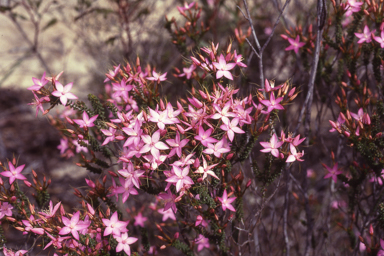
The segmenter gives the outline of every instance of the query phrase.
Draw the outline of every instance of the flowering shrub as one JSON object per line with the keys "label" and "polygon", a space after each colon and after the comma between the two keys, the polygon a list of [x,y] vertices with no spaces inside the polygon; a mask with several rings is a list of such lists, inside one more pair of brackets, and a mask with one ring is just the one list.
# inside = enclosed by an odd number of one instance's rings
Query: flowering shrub
{"label": "flowering shrub", "polygon": [[[170,79],[170,73],[142,63],[138,56],[135,63],[128,62],[115,66],[107,73],[104,81],[105,91],[100,97],[88,94],[88,105],[71,92],[74,83],[60,83],[61,73],[52,77],[32,78],[33,84],[29,89],[33,94],[36,113],[48,114],[54,107],[63,106],[61,114],[50,118],[50,122],[63,135],[58,149],[63,157],[78,159],[77,165],[93,173],[85,182],[87,188],[83,191],[76,188],[74,194],[80,199],[81,207],[66,211],[60,202],[50,202],[48,190],[51,181],[33,171],[32,183],[23,173],[24,165],[19,165],[15,158],[2,164],[1,199],[0,217],[25,235],[34,236],[41,249],[67,255],[129,255],[154,254],[171,246],[189,256],[208,248],[216,254],[259,254],[276,252],[276,248],[266,248],[263,243],[270,244],[268,236],[259,237],[259,227],[267,205],[278,196],[283,175],[285,181],[284,202],[278,227],[273,217],[266,220],[270,234],[275,233],[285,246],[284,253],[289,256],[292,248],[307,255],[323,250],[335,232],[335,241],[349,241],[340,247],[327,245],[331,251],[337,253],[358,253],[366,251],[369,255],[383,255],[384,204],[382,200],[384,160],[382,131],[384,115],[381,80],[383,35],[382,11],[375,1],[362,2],[349,0],[345,3],[329,2],[328,11],[335,14],[327,20],[327,7],[323,0],[317,1],[317,24],[288,30],[280,36],[289,42],[285,55],[294,55],[298,69],[309,76],[303,97],[289,79],[277,86],[275,81],[264,77],[263,55],[289,2],[285,3],[275,24],[268,32],[268,38],[261,45],[256,34],[246,0],[239,12],[250,25],[247,34],[240,28],[235,29],[236,42],[231,42],[222,48],[218,42],[203,47],[198,45],[209,28],[199,21],[204,11],[194,1],[176,9],[187,22],[181,27],[175,18],[166,19],[166,26],[177,49],[186,56],[182,67],[174,68],[173,76],[189,87],[189,95],[174,99],[161,94],[161,87]],[[326,150],[320,182],[329,187],[323,199],[309,192],[310,182],[317,174],[307,167],[314,161],[314,140]],[[245,71],[252,63],[244,58],[247,49],[258,58],[260,87],[247,94],[243,88]],[[326,109],[330,109],[333,117],[326,129],[339,134],[331,146],[316,138],[326,114]],[[320,106],[316,119],[317,131],[311,131],[311,115],[314,94]],[[301,105],[296,126],[287,124],[287,116],[292,110],[291,106]],[[247,209],[247,194],[260,199],[257,212]],[[143,195],[149,200],[140,202],[140,211],[132,208],[130,202]],[[297,225],[302,231],[298,239],[290,225]],[[23,191],[34,189],[34,201]],[[11,254],[2,240],[5,254]],[[15,254],[26,254],[28,250],[20,250]],[[246,38],[253,35],[254,45]],[[353,16],[350,25],[344,20]],[[340,110],[334,110],[333,99]],[[134,217],[127,219],[125,211]],[[381,31],[381,37],[375,35],[376,31]],[[305,170],[296,172],[295,166]],[[300,96],[303,102],[296,103]]]}

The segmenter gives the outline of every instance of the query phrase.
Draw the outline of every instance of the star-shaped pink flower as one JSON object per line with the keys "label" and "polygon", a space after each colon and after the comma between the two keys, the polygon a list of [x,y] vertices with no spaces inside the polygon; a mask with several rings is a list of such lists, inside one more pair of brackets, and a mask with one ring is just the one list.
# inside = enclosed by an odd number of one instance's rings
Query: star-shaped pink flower
{"label": "star-shaped pink flower", "polygon": [[212,168],[218,165],[219,164],[215,164],[208,166],[207,162],[203,156],[203,166],[200,166],[197,171],[193,172],[196,173],[203,174],[203,175],[202,179],[204,180],[207,176],[208,175],[209,175],[219,180],[219,179],[215,173],[211,170]]}
{"label": "star-shaped pink flower", "polygon": [[81,221],[80,220],[80,211],[78,211],[72,216],[71,220],[64,216],[62,217],[62,221],[65,226],[66,227],[61,228],[60,232],[58,233],[61,235],[65,235],[69,233],[71,233],[76,240],[79,240],[79,236],[78,231],[88,228],[89,225],[84,223]]}
{"label": "star-shaped pink flower", "polygon": [[135,243],[138,239],[139,238],[132,237],[128,237],[128,233],[126,232],[124,233],[123,233],[118,236],[114,236],[114,237],[118,243],[117,247],[116,248],[116,252],[119,252],[123,250],[129,256],[131,255],[130,246],[128,245]]}
{"label": "star-shaped pink flower", "polygon": [[121,221],[118,219],[118,215],[117,212],[114,212],[111,217],[110,219],[102,219],[103,222],[106,227],[104,232],[103,235],[103,236],[107,236],[111,234],[119,236],[121,234],[119,233],[127,232],[126,226],[128,225],[129,221]]}
{"label": "star-shaped pink flower", "polygon": [[374,40],[378,42],[379,44],[380,42],[380,47],[383,48],[384,48],[384,30],[381,31],[381,36],[379,37],[374,36]]}
{"label": "star-shaped pink flower", "polygon": [[99,115],[92,116],[94,117],[89,118],[89,117],[85,110],[83,113],[83,120],[79,119],[74,119],[73,121],[78,124],[81,128],[88,127],[92,127],[96,125],[94,123],[98,116]]}
{"label": "star-shaped pink flower", "polygon": [[144,227],[144,222],[147,221],[148,218],[143,216],[141,212],[140,212],[133,218],[135,219],[134,226],[139,226]]}
{"label": "star-shaped pink flower", "polygon": [[45,71],[40,81],[39,79],[33,77],[32,79],[34,84],[34,85],[26,89],[29,89],[27,90],[37,91],[41,89],[46,83],[47,85],[48,80],[46,78],[45,80],[46,73]]}
{"label": "star-shaped pink flower", "polygon": [[205,248],[210,248],[209,239],[204,237],[202,234],[199,234],[199,237],[195,239],[195,241],[198,246],[197,251],[199,252]]}
{"label": "star-shaped pink flower", "polygon": [[155,71],[152,72],[153,76],[154,77],[148,77],[147,80],[157,81],[157,83],[161,83],[159,82],[164,81],[168,78],[166,78],[167,72],[163,73],[165,74],[160,75],[160,73],[156,73]]}
{"label": "star-shaped pink flower", "polygon": [[68,98],[69,99],[78,99],[78,97],[68,91],[72,90],[71,89],[73,85],[73,83],[70,83],[64,86],[61,83],[57,82],[55,84],[56,90],[52,92],[52,96],[53,95],[60,98],[61,103],[65,106],[66,106]]}
{"label": "star-shaped pink flower", "polygon": [[297,39],[288,38],[288,40],[291,45],[286,48],[285,51],[295,50],[294,51],[297,55],[299,48],[303,47],[305,44],[304,42],[300,42],[300,38],[298,34],[296,38]]}
{"label": "star-shaped pink flower", "polygon": [[279,104],[283,99],[282,97],[278,97],[276,100],[274,94],[272,91],[270,98],[270,100],[261,100],[260,102],[267,107],[268,107],[267,112],[268,113],[275,109],[282,110],[285,108],[280,104]]}
{"label": "star-shaped pink flower", "polygon": [[270,142],[260,142],[260,144],[265,148],[259,151],[266,153],[269,152],[271,152],[272,155],[278,158],[279,158],[279,152],[278,148],[280,148],[283,144],[284,142],[278,140],[278,139],[276,135],[277,134],[273,134],[273,135],[271,138]]}
{"label": "star-shaped pink flower", "polygon": [[221,203],[222,203],[222,207],[223,211],[227,211],[225,210],[228,209],[231,211],[236,212],[235,208],[230,204],[234,201],[235,201],[236,197],[234,197],[228,198],[228,195],[226,190],[224,190],[223,196],[220,198],[219,196],[218,198]]}
{"label": "star-shaped pink flower", "polygon": [[163,215],[162,220],[163,222],[167,220],[168,218],[172,220],[176,220],[176,217],[174,213],[171,208],[167,210],[165,210],[162,208],[163,209],[159,209],[158,212]]}
{"label": "star-shaped pink flower", "polygon": [[216,79],[218,79],[224,76],[229,79],[232,80],[233,80],[233,75],[228,71],[232,69],[236,66],[236,63],[227,63],[223,55],[221,54],[219,58],[218,62],[213,62],[212,64],[216,67],[217,71],[216,75]]}
{"label": "star-shaped pink flower", "polygon": [[10,162],[8,162],[9,168],[9,170],[7,171],[1,172],[0,174],[4,176],[9,178],[9,183],[12,184],[16,179],[21,180],[26,180],[26,177],[23,175],[21,173],[25,166],[25,164],[17,167],[16,169],[13,164]]}
{"label": "star-shaped pink flower", "polygon": [[363,42],[370,43],[372,40],[372,33],[375,33],[376,30],[370,31],[367,25],[365,25],[363,32],[364,33],[355,33],[356,37],[360,38],[359,39],[358,44],[365,43]]}
{"label": "star-shaped pink flower", "polygon": [[337,180],[337,175],[342,174],[342,171],[340,170],[338,170],[338,163],[337,163],[331,168],[324,164],[323,166],[327,169],[329,173],[324,176],[324,179],[331,177],[334,181],[336,184]]}

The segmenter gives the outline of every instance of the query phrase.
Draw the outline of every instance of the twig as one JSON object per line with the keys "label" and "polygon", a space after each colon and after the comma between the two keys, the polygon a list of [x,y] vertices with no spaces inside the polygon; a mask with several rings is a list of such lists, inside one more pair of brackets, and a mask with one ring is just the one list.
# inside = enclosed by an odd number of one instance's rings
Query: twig
{"label": "twig", "polygon": [[289,202],[290,182],[291,184],[290,175],[290,168],[286,168],[286,184],[285,199],[284,203],[283,222],[283,231],[285,246],[285,255],[289,256],[290,254],[290,249],[288,231],[288,214]]}
{"label": "twig", "polygon": [[[314,84],[316,76],[320,52],[320,42],[326,17],[326,6],[324,0],[317,0],[317,34],[315,46],[315,51],[311,69],[310,80],[308,86],[308,91],[307,93],[306,104],[302,107],[307,109],[306,113],[305,124],[305,132],[304,136],[307,138],[305,144],[308,148],[309,144],[309,138],[311,111],[313,96]],[[303,180],[302,187],[305,193],[304,194],[306,217],[307,221],[306,244],[304,254],[305,256],[309,255],[311,240],[313,226],[312,215],[309,205],[308,190],[308,183],[307,176],[306,172],[303,172]],[[298,127],[297,128],[295,131],[297,131]]]}

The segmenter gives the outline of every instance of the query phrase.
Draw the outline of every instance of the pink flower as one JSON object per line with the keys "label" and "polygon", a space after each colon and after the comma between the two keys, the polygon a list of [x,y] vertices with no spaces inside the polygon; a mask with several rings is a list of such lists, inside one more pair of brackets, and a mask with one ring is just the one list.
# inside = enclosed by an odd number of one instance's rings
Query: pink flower
{"label": "pink flower", "polygon": [[45,71],[41,79],[42,80],[38,80],[38,79],[33,77],[32,79],[34,84],[34,85],[26,89],[29,89],[27,90],[37,91],[41,89],[44,85],[48,83],[48,81],[49,80],[45,79],[46,73]]}
{"label": "pink flower", "polygon": [[88,127],[92,127],[96,125],[94,123],[98,116],[99,115],[92,116],[94,117],[89,118],[89,117],[85,110],[83,113],[83,120],[79,119],[74,119],[73,121],[78,124],[81,128]]}
{"label": "pink flower", "polygon": [[159,129],[164,130],[165,126],[165,124],[173,124],[173,121],[169,120],[168,117],[167,110],[161,111],[156,111],[149,108],[150,115],[149,120],[149,121],[157,123]]}
{"label": "pink flower", "polygon": [[221,154],[230,152],[230,146],[226,141],[225,136],[223,139],[218,142],[214,145],[210,143],[208,143],[208,148],[206,148],[203,152],[203,153],[208,154],[213,154],[218,158],[222,157],[221,156]]}
{"label": "pink flower", "polygon": [[111,80],[112,79],[119,73],[120,69],[120,65],[113,67],[116,69],[112,70],[109,70],[109,73],[106,74],[107,78],[104,80],[104,84],[105,83]]}
{"label": "pink flower", "polygon": [[186,185],[190,185],[194,184],[193,180],[188,176],[189,172],[189,166],[187,166],[182,169],[176,166],[173,166],[174,175],[167,179],[166,178],[166,182],[172,183],[175,184],[176,188],[177,193],[178,192]]}
{"label": "pink flower", "polygon": [[279,158],[279,152],[278,148],[280,148],[283,144],[284,142],[278,140],[278,139],[276,135],[277,134],[273,134],[273,135],[271,138],[270,142],[260,142],[260,144],[265,148],[259,151],[266,153],[269,152],[271,152],[272,155],[278,158]]}
{"label": "pink flower", "polygon": [[196,227],[200,225],[204,227],[205,229],[208,225],[208,224],[210,221],[203,220],[205,219],[200,215],[198,215],[196,219],[195,225]]}
{"label": "pink flower", "polygon": [[224,123],[224,119],[227,119],[228,121],[228,117],[235,117],[236,115],[235,113],[229,112],[229,108],[230,108],[232,104],[231,101],[229,101],[224,105],[225,106],[221,109],[219,105],[215,104],[213,104],[214,107],[217,112],[218,113],[213,114],[210,118],[215,119],[221,119]]}
{"label": "pink flower", "polygon": [[355,33],[356,37],[358,37],[360,40],[356,43],[360,44],[364,42],[369,43],[372,41],[372,33],[375,33],[376,30],[370,31],[367,25],[365,25],[363,32],[364,33]]}
{"label": "pink flower", "polygon": [[194,138],[197,140],[201,141],[201,144],[207,147],[208,142],[209,143],[213,143],[218,141],[217,140],[209,136],[212,134],[213,130],[212,128],[207,129],[209,130],[204,131],[203,127],[201,125],[199,128],[199,135],[195,136]]}
{"label": "pink flower", "polygon": [[381,33],[381,37],[378,37],[374,36],[374,40],[378,42],[379,43],[380,43],[381,48],[384,48],[384,30],[382,30]]}
{"label": "pink flower", "polygon": [[39,212],[39,214],[44,216],[44,217],[48,219],[48,218],[52,218],[56,213],[56,212],[59,208],[61,204],[61,202],[57,203],[54,208],[53,205],[52,201],[50,201],[49,206],[49,207],[48,211],[44,212]]}
{"label": "pink flower", "polygon": [[328,131],[330,132],[333,132],[339,130],[341,130],[342,126],[345,122],[345,121],[343,117],[340,113],[338,118],[336,122],[329,120],[330,123],[332,127],[332,129]]}
{"label": "pink flower", "polygon": [[23,235],[25,235],[29,233],[27,232],[31,232],[36,234],[43,235],[45,232],[43,228],[34,228],[32,224],[30,224],[34,222],[34,218],[32,214],[29,219],[30,220],[22,220],[22,222],[25,227],[24,226],[25,231],[23,233]]}
{"label": "pink flower", "polygon": [[177,6],[179,7],[177,7],[178,11],[182,14],[184,14],[185,9],[186,10],[189,10],[190,9],[194,6],[195,2],[190,3],[189,5],[185,2],[184,1],[184,6],[182,7]]}
{"label": "pink flower", "polygon": [[266,79],[265,80],[265,88],[263,89],[258,89],[261,91],[269,92],[278,90],[284,85],[276,86],[275,88],[274,83],[274,81],[271,81],[271,82]]}
{"label": "pink flower", "polygon": [[60,150],[60,154],[63,154],[64,153],[67,148],[68,150],[68,140],[67,138],[63,138],[61,139],[60,140],[60,145],[56,148]]}
{"label": "pink flower", "polygon": [[164,211],[166,211],[171,208],[172,208],[173,212],[177,212],[177,208],[175,202],[175,198],[176,200],[177,196],[173,194],[172,193],[169,189],[167,192],[168,193],[161,193],[157,196],[160,196],[158,197],[165,201],[164,204]]}
{"label": "pink flower", "polygon": [[219,196],[218,198],[221,203],[222,203],[222,207],[223,211],[227,211],[225,210],[228,209],[231,211],[236,212],[235,208],[230,204],[234,201],[235,201],[236,197],[234,197],[228,198],[227,192],[225,189],[223,195],[221,198]]}
{"label": "pink flower", "polygon": [[132,163],[131,162],[126,165],[128,165],[127,168],[124,168],[120,170],[117,172],[128,180],[133,183],[133,185],[137,187],[138,188],[140,188],[140,178],[145,172],[146,171],[139,170],[135,170],[135,169]]}
{"label": "pink flower", "polygon": [[297,55],[299,48],[300,48],[304,46],[306,44],[303,42],[298,41],[300,40],[300,38],[298,34],[296,38],[297,39],[288,38],[288,40],[291,45],[286,48],[285,51],[294,50],[294,51]]}
{"label": "pink flower", "polygon": [[121,234],[119,233],[127,232],[126,226],[128,225],[129,221],[119,221],[117,212],[114,212],[111,217],[110,219],[102,219],[102,221],[106,227],[104,232],[103,235],[103,236],[107,236],[111,234],[118,236]]}
{"label": "pink flower", "polygon": [[0,202],[0,219],[1,219],[5,216],[10,216],[8,217],[12,216],[12,212],[13,206],[10,204],[6,202]]}
{"label": "pink flower", "polygon": [[144,227],[144,222],[148,220],[148,218],[144,217],[140,211],[134,218],[135,219],[134,226],[139,226]]}
{"label": "pink flower", "polygon": [[52,96],[53,95],[60,98],[61,103],[65,106],[66,106],[68,98],[69,99],[79,99],[75,95],[69,92],[71,89],[73,85],[73,83],[70,83],[65,86],[58,82],[55,83],[56,90],[52,92]]}
{"label": "pink flower", "polygon": [[[88,152],[88,148],[79,144],[79,143],[77,140],[73,140],[72,142],[75,147],[76,145],[76,153],[78,153],[82,152],[82,151],[86,153]],[[87,144],[88,144],[88,141],[87,140],[83,140],[84,143]]]}
{"label": "pink flower", "polygon": [[274,93],[272,91],[270,98],[270,100],[261,100],[260,102],[267,107],[268,107],[267,112],[268,113],[269,113],[273,110],[276,109],[280,110],[284,110],[284,107],[280,104],[279,104],[283,99],[284,98],[280,97],[276,99],[275,98]]}
{"label": "pink flower", "polygon": [[103,146],[109,143],[109,142],[113,142],[116,138],[115,133],[116,133],[116,129],[115,129],[111,127],[107,130],[105,129],[101,129],[101,132],[107,137],[102,144],[102,146]]}
{"label": "pink flower", "polygon": [[141,137],[145,145],[141,148],[140,153],[145,153],[151,151],[151,153],[155,158],[159,158],[160,154],[160,151],[158,150],[166,150],[170,148],[164,143],[160,141],[160,130],[158,130],[154,133],[153,133],[152,137],[148,135],[142,135]]}
{"label": "pink flower", "polygon": [[71,233],[73,237],[77,240],[79,240],[78,230],[79,231],[80,231],[88,228],[89,224],[86,224],[81,221],[80,220],[80,211],[78,211],[72,216],[71,220],[64,216],[62,218],[63,224],[66,226],[62,228],[59,233],[61,235],[65,235],[69,233]]}
{"label": "pink flower", "polygon": [[194,70],[196,69],[196,65],[194,64],[193,64],[188,68],[183,68],[184,73],[180,74],[179,77],[184,77],[185,75],[187,79],[190,79],[192,75]]}
{"label": "pink flower", "polygon": [[141,122],[137,120],[136,120],[135,124],[133,127],[133,128],[126,127],[122,128],[123,132],[130,136],[128,138],[126,141],[123,146],[126,147],[128,147],[133,144],[135,146],[137,146],[140,142],[140,136],[142,135]]}
{"label": "pink flower", "polygon": [[154,71],[152,72],[153,76],[154,77],[148,77],[147,80],[150,80],[157,81],[157,83],[160,83],[161,81],[165,81],[166,79],[167,72],[161,75],[159,74],[161,73],[157,73]]}
{"label": "pink flower", "polygon": [[162,209],[159,209],[158,212],[163,215],[162,220],[163,222],[167,220],[168,218],[172,220],[176,220],[175,214],[174,213],[172,209],[171,208],[167,210],[166,211],[163,207]]}
{"label": "pink flower", "polygon": [[123,250],[129,256],[131,255],[130,247],[129,245],[134,243],[139,239],[132,237],[128,237],[128,233],[126,231],[125,233],[121,233],[120,236],[114,236],[114,237],[118,243],[117,247],[116,248],[116,252],[119,252]]}
{"label": "pink flower", "polygon": [[228,71],[232,69],[236,66],[236,63],[226,63],[226,61],[223,55],[221,54],[219,58],[218,62],[213,62],[212,64],[217,68],[216,79],[218,79],[224,76],[229,79],[232,80],[233,80],[233,75]]}
{"label": "pink flower", "polygon": [[182,153],[182,149],[189,141],[189,139],[185,139],[181,141],[180,140],[180,136],[179,132],[176,132],[176,138],[174,139],[167,139],[166,141],[172,148],[169,154],[169,156],[173,156],[175,153],[179,156],[177,157],[181,157]]}
{"label": "pink flower", "polygon": [[324,176],[324,179],[331,177],[334,181],[336,184],[337,180],[337,175],[342,174],[342,171],[338,170],[338,163],[337,163],[331,168],[324,164],[324,166],[328,171],[329,173]]}
{"label": "pink flower", "polygon": [[36,117],[37,117],[39,110],[44,114],[44,109],[42,105],[42,103],[46,103],[51,101],[50,100],[48,96],[42,97],[43,98],[38,98],[38,96],[34,93],[36,92],[33,92],[35,100],[33,101],[35,102],[29,103],[27,104],[30,105],[35,105],[36,109]]}
{"label": "pink flower", "polygon": [[210,248],[209,239],[204,237],[202,234],[199,234],[199,237],[195,239],[195,241],[198,246],[198,247],[197,251],[199,252],[205,248]]}
{"label": "pink flower", "polygon": [[211,170],[212,168],[218,165],[219,164],[215,164],[208,166],[207,162],[203,156],[203,166],[200,166],[197,171],[193,172],[196,173],[203,174],[203,175],[202,179],[204,180],[207,176],[208,175],[209,175],[219,180],[219,179],[215,173]]}
{"label": "pink flower", "polygon": [[347,17],[351,15],[356,12],[359,12],[361,8],[361,4],[362,5],[364,4],[355,0],[347,0],[347,4],[345,8],[346,12],[345,14],[346,16]]}
{"label": "pink flower", "polygon": [[300,161],[304,161],[304,160],[300,158],[303,157],[304,153],[304,150],[302,153],[298,153],[294,145],[292,144],[290,144],[290,147],[291,155],[289,155],[286,161],[287,162],[292,162],[297,161],[295,160],[302,162]]}
{"label": "pink flower", "polygon": [[220,128],[225,131],[226,131],[229,139],[232,142],[234,138],[234,134],[236,133],[240,134],[241,133],[246,133],[238,127],[237,126],[239,122],[239,118],[235,118],[230,121],[228,120],[230,119],[225,119],[223,120],[224,124],[221,125]]}
{"label": "pink flower", "polygon": [[62,236],[54,237],[50,234],[48,233],[46,233],[47,235],[51,240],[44,248],[43,250],[47,249],[48,247],[52,245],[58,249],[61,249],[62,247],[63,241],[65,241],[67,239],[71,238],[70,236],[60,237]]}
{"label": "pink flower", "polygon": [[11,162],[8,162],[9,168],[9,170],[0,173],[1,175],[9,178],[9,183],[12,184],[16,179],[21,180],[26,180],[26,177],[23,175],[21,173],[25,166],[25,164],[17,167],[16,169]]}
{"label": "pink flower", "polygon": [[242,67],[247,67],[247,65],[243,63],[242,62],[243,59],[241,54],[237,55],[236,49],[234,52],[234,60],[237,66]]}
{"label": "pink flower", "polygon": [[119,179],[120,183],[123,186],[117,187],[115,192],[119,194],[122,194],[122,202],[125,203],[128,198],[130,194],[137,195],[138,193],[139,192],[135,189],[133,184],[131,180],[127,179],[126,180],[120,177]]}

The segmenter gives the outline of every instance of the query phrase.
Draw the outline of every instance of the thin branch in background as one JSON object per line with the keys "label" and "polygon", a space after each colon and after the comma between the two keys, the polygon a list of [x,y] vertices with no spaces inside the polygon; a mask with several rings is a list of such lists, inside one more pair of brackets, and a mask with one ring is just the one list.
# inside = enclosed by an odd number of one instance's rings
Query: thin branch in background
{"label": "thin branch in background", "polygon": [[288,220],[289,202],[289,198],[291,182],[290,177],[290,168],[286,168],[286,173],[285,171],[286,179],[286,188],[284,202],[283,222],[283,232],[285,247],[285,255],[289,256],[290,254],[290,245],[288,231]]}
{"label": "thin branch in background", "polygon": [[[314,56],[312,62],[310,78],[308,88],[307,96],[305,105],[302,107],[307,109],[306,113],[305,124],[305,131],[304,136],[306,137],[305,144],[308,148],[310,137],[309,139],[311,111],[313,96],[315,77],[316,79],[317,68],[319,60],[320,50],[320,43],[326,18],[326,6],[324,0],[317,0],[317,32],[315,46],[315,51]],[[306,171],[304,171],[303,174],[303,178],[302,187],[305,193],[304,196],[306,217],[307,221],[306,242],[304,254],[306,256],[308,256],[310,251],[311,239],[313,232],[313,224],[312,215],[309,204],[308,191],[308,179]],[[306,170],[306,163],[304,163],[303,168]],[[297,131],[298,127],[297,128],[295,131]]]}

